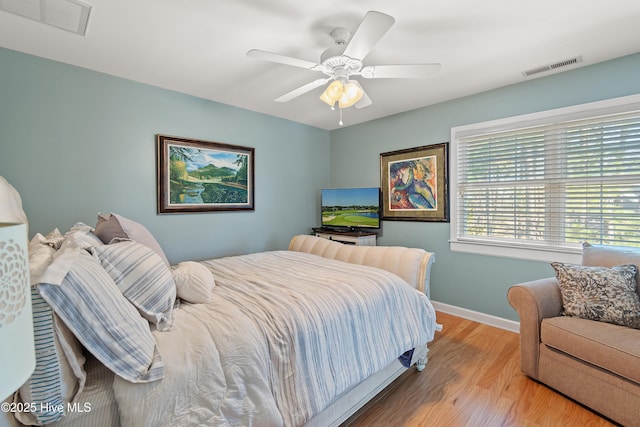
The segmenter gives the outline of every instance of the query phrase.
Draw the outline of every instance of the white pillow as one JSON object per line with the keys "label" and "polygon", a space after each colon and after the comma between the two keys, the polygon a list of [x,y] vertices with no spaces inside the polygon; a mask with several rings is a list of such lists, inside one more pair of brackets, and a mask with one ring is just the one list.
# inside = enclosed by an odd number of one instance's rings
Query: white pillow
{"label": "white pillow", "polygon": [[57,228],[45,236],[39,233],[38,233],[32,238],[28,245],[30,277],[30,283],[34,286],[38,283],[45,272],[53,260],[53,256],[56,250],[59,249],[63,237]]}
{"label": "white pillow", "polygon": [[65,234],[64,239],[72,241],[77,246],[84,249],[88,249],[96,246],[100,246],[105,245],[99,237],[95,235],[94,230],[89,226],[81,222],[79,222],[73,225],[70,230]]}
{"label": "white pillow", "polygon": [[212,299],[212,292],[215,286],[215,282],[212,272],[205,266],[197,262],[191,261],[180,262],[172,271],[176,286],[178,297],[188,302],[196,304],[201,303],[209,303]]}
{"label": "white pillow", "polygon": [[156,325],[159,331],[167,331],[171,328],[173,321],[172,312],[176,297],[176,287],[173,277],[169,268],[155,251],[143,244],[132,241],[123,241],[116,243],[95,247],[92,250],[125,297],[139,310],[143,317]]}

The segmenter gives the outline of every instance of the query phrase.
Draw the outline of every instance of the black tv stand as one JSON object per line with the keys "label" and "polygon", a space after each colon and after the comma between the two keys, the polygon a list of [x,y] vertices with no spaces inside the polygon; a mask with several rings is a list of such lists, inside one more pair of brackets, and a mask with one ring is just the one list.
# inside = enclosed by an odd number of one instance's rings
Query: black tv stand
{"label": "black tv stand", "polygon": [[318,227],[312,228],[313,232],[320,232],[340,234],[346,233],[349,234],[363,234],[367,235],[372,234],[377,234],[372,231],[366,231],[360,228],[356,227],[338,227],[324,226],[322,227]]}
{"label": "black tv stand", "polygon": [[354,230],[351,228],[348,229],[344,227],[329,227],[323,226],[325,227],[318,227],[312,228],[313,232],[317,232],[336,233],[347,232],[351,232]]}

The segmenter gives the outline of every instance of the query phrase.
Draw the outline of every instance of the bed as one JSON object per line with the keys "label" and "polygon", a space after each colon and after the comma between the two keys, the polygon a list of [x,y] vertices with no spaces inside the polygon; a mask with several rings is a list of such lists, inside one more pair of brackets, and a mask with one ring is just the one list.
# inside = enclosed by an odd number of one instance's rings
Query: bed
{"label": "bed", "polygon": [[[55,368],[57,375],[70,378],[65,387],[57,383],[54,398],[38,396],[34,379],[16,393],[10,407],[17,417],[4,416],[0,423],[71,426],[160,426],[164,425],[321,426],[339,425],[412,365],[425,369],[428,347],[437,328],[434,310],[427,297],[433,254],[417,248],[351,246],[307,235],[294,236],[287,249],[170,265],[154,240],[140,224],[112,215],[92,228],[80,223],[64,235],[35,236],[30,245],[33,290],[34,317],[50,319],[44,326],[36,322],[34,327],[50,334],[55,352],[67,367]],[[119,291],[105,297],[103,278],[114,282]],[[54,362],[37,354],[38,371]],[[116,236],[107,225],[114,218],[121,224]],[[129,318],[126,328],[110,317],[121,315]],[[48,251],[45,263],[34,253]],[[142,281],[153,284],[140,291]]]}

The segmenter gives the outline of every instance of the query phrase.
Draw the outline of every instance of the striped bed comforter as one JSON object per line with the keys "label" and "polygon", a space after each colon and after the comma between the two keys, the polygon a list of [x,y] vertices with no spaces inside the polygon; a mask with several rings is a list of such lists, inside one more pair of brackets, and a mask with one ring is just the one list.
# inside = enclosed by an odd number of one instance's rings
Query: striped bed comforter
{"label": "striped bed comforter", "polygon": [[276,251],[202,261],[212,272],[216,281],[213,303],[199,305],[183,304],[175,313],[174,328],[168,332],[154,332],[165,366],[165,378],[157,383],[132,384],[115,377],[114,388],[123,426],[190,425],[297,426],[305,423],[343,392],[390,363],[406,351],[432,340],[435,329],[435,311],[426,297],[394,274],[379,269],[332,260],[301,252]]}

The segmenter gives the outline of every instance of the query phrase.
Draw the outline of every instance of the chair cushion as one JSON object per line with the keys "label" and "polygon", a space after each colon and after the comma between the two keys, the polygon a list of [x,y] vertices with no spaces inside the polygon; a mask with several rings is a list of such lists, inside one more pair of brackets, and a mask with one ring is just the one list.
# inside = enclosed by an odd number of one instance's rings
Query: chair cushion
{"label": "chair cushion", "polygon": [[[640,251],[629,248],[612,247],[597,245],[592,245],[585,242],[583,246],[582,266],[592,266],[611,267],[624,264],[635,264],[640,272]],[[636,290],[640,295],[640,274],[636,274],[636,281],[637,285]]]}
{"label": "chair cushion", "polygon": [[559,316],[551,318],[543,319],[541,327],[541,339],[543,344],[623,377],[640,385],[640,330],[601,322],[571,317]]}

